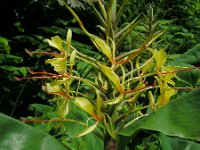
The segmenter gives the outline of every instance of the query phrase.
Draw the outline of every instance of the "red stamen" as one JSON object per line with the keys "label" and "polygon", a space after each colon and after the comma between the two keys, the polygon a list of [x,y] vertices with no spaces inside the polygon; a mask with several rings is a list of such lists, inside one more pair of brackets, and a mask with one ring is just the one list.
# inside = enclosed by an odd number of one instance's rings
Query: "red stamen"
{"label": "red stamen", "polygon": [[161,72],[158,73],[160,74],[174,74],[174,73],[187,71],[200,68],[200,66],[196,66],[198,67],[186,68],[182,69],[173,71]]}
{"label": "red stamen", "polygon": [[25,49],[26,53],[30,54],[28,55],[39,54],[51,55],[56,56],[63,56],[63,54],[53,53],[55,52],[34,52],[27,49]]}
{"label": "red stamen", "polygon": [[69,121],[67,119],[63,120],[59,119],[47,120],[29,120],[23,119],[20,121],[28,123],[38,123],[45,122],[43,123],[54,122],[64,122]]}
{"label": "red stamen", "polygon": [[39,72],[35,72],[31,70],[28,71],[32,74],[43,74],[50,75],[54,76],[58,74],[56,74],[50,73],[45,71]]}
{"label": "red stamen", "polygon": [[66,76],[60,75],[53,75],[51,76],[36,76],[30,77],[20,78],[16,77],[14,78],[18,81],[30,79],[44,79],[57,78],[67,78],[68,79],[72,77],[69,75],[64,75]]}

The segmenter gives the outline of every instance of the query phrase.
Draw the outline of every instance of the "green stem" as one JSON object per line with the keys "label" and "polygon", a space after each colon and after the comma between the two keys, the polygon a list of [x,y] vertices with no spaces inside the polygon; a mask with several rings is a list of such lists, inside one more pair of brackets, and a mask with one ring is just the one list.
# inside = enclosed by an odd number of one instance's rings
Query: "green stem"
{"label": "green stem", "polygon": [[[113,121],[114,124],[118,124],[117,123],[128,115],[129,115],[138,111],[140,111],[149,107],[151,106],[149,105],[145,105],[147,106],[144,106],[140,108],[132,110],[124,114],[123,114],[117,118],[117,119]],[[120,129],[124,128],[123,127],[124,126],[120,126],[123,128],[121,128],[117,130],[120,131]],[[126,123],[126,122],[125,121],[125,123]]]}
{"label": "green stem", "polygon": [[11,117],[14,115],[16,108],[20,100],[20,98],[25,88],[27,83],[28,83],[28,79],[27,82],[26,80],[23,86],[18,95],[13,107],[10,114]]}

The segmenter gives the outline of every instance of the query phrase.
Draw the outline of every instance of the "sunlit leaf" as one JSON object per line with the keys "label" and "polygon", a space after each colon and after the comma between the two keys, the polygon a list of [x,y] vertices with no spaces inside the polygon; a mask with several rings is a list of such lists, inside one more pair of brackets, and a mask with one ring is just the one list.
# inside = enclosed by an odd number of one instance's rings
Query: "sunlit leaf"
{"label": "sunlit leaf", "polygon": [[56,84],[56,85],[53,83],[47,83],[45,87],[43,85],[43,90],[47,90],[50,94],[51,93],[61,92],[61,89],[59,84]]}
{"label": "sunlit leaf", "polygon": [[95,44],[97,45],[99,50],[107,56],[112,63],[113,61],[113,59],[111,50],[109,46],[108,47],[108,43],[107,45],[106,42],[102,39],[98,37],[95,37],[94,40]]}
{"label": "sunlit leaf", "polygon": [[97,61],[97,65],[101,68],[102,71],[106,76],[114,85],[119,91],[122,91],[123,89],[120,83],[120,80],[116,73],[110,68],[98,62]]}
{"label": "sunlit leaf", "polygon": [[118,103],[122,101],[123,99],[123,94],[121,94],[121,95],[111,100],[107,101],[105,101],[105,104],[108,105],[113,105]]}
{"label": "sunlit leaf", "polygon": [[69,111],[69,101],[63,97],[62,96],[59,100],[58,107],[57,106],[58,111],[58,115],[59,114],[61,118],[64,118],[68,115]]}
{"label": "sunlit leaf", "polygon": [[153,55],[156,61],[156,66],[158,72],[165,63],[167,58],[165,51],[162,49],[161,50],[157,51],[159,50],[152,50]]}
{"label": "sunlit leaf", "polygon": [[54,59],[49,59],[44,62],[47,63],[51,64],[54,68],[54,70],[60,74],[62,74],[66,72],[67,62],[66,63],[66,58],[52,58]]}
{"label": "sunlit leaf", "polygon": [[87,128],[83,131],[76,136],[79,137],[80,137],[85,135],[93,131],[97,126],[99,122],[97,121],[95,124]]}
{"label": "sunlit leaf", "polygon": [[102,116],[101,107],[102,109],[103,103],[103,99],[102,99],[98,90],[96,90],[96,96],[97,96],[96,100],[97,110],[97,114],[98,116]]}
{"label": "sunlit leaf", "polygon": [[64,51],[63,47],[62,46],[62,40],[59,36],[55,36],[50,39],[52,40],[47,39],[48,42],[50,46],[51,46],[57,49],[62,52]]}
{"label": "sunlit leaf", "polygon": [[148,59],[150,60],[145,60],[147,61],[143,64],[144,66],[142,68],[142,74],[143,74],[152,70],[153,67],[154,69],[155,63],[154,64],[153,59]]}
{"label": "sunlit leaf", "polygon": [[70,56],[70,62],[69,60],[70,64],[70,74],[72,74],[73,68],[73,67],[75,64],[76,51],[73,51]]}
{"label": "sunlit leaf", "polygon": [[156,112],[154,111],[156,111],[155,101],[154,97],[152,93],[152,91],[148,91],[149,104],[151,105],[152,111]]}
{"label": "sunlit leaf", "polygon": [[72,36],[72,32],[70,28],[67,33],[66,42],[67,40],[67,50],[69,54],[70,51],[71,42]]}
{"label": "sunlit leaf", "polygon": [[176,90],[173,89],[173,88],[167,87],[169,88],[165,89],[163,94],[159,96],[157,102],[158,100],[158,105],[159,107],[164,105],[168,103],[171,97],[175,94],[176,94]]}
{"label": "sunlit leaf", "polygon": [[83,110],[90,114],[90,115],[95,116],[94,108],[91,102],[87,99],[83,97],[75,97],[73,101],[75,104]]}

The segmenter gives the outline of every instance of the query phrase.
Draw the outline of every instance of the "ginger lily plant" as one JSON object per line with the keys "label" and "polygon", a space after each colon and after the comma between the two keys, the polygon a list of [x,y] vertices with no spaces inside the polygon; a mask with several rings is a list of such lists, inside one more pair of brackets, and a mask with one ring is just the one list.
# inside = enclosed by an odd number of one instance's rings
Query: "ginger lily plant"
{"label": "ginger lily plant", "polygon": [[[75,124],[83,125],[84,129],[73,136],[78,138],[86,135],[92,132],[106,142],[110,140],[117,140],[118,133],[130,124],[141,118],[146,116],[169,102],[171,97],[176,93],[173,80],[175,67],[166,65],[167,58],[166,53],[163,49],[159,50],[152,47],[157,38],[165,32],[161,31],[154,31],[150,32],[143,44],[139,48],[121,53],[119,49],[120,44],[124,41],[127,35],[146,18],[139,16],[134,20],[123,28],[118,27],[118,22],[123,9],[127,1],[122,4],[117,14],[117,5],[116,0],[110,0],[108,3],[98,0],[100,11],[93,6],[96,13],[102,24],[98,26],[105,35],[102,37],[90,33],[85,27],[75,12],[64,2],[62,3],[74,17],[79,24],[84,33],[89,37],[97,51],[95,56],[85,53],[84,50],[79,50],[71,44],[72,36],[72,32],[69,28],[65,41],[58,36],[55,36],[47,40],[50,46],[57,49],[58,53],[51,53],[54,57],[45,61],[52,66],[53,66],[55,73],[35,72],[31,74],[41,74],[41,78],[52,78],[43,86],[43,90],[50,94],[55,95],[53,101],[56,105],[56,110],[57,114],[50,122],[58,121],[62,122],[61,129],[62,127],[62,135],[66,135],[65,123],[69,121]],[[70,110],[75,106],[81,110],[79,115],[87,116],[87,121],[83,122],[79,120],[70,118]],[[106,10],[105,3],[107,7]]]}

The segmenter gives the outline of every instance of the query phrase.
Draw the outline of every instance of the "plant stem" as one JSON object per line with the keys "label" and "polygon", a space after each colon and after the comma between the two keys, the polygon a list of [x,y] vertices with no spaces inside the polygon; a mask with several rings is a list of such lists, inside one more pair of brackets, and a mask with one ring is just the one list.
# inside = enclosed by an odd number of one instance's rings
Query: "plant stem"
{"label": "plant stem", "polygon": [[10,115],[12,118],[14,114],[17,106],[20,100],[20,98],[23,92],[25,87],[26,87],[26,84],[30,81],[26,80],[23,86],[18,95],[13,107],[11,111]]}

